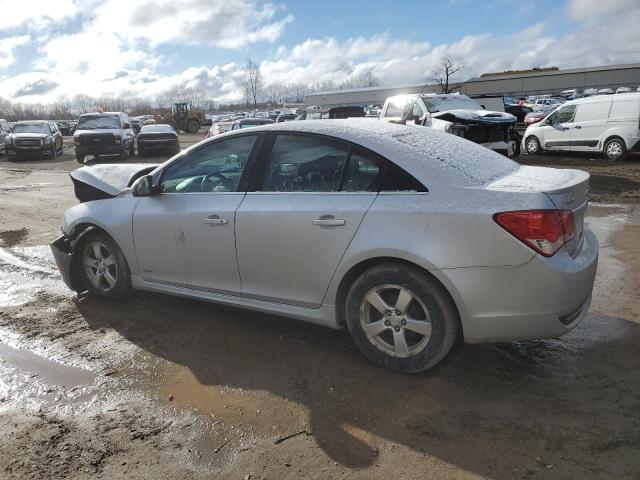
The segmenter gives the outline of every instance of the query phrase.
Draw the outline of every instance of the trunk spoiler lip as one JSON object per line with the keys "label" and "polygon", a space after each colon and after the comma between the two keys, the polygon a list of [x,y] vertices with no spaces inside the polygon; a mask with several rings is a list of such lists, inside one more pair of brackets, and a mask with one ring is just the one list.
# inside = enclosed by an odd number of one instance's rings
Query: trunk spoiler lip
{"label": "trunk spoiler lip", "polygon": [[487,190],[508,191],[538,192],[548,194],[553,194],[564,193],[572,189],[581,184],[587,184],[590,178],[590,174],[582,170],[572,169],[560,169],[544,167],[528,166],[521,166],[518,169],[488,183],[479,187]]}

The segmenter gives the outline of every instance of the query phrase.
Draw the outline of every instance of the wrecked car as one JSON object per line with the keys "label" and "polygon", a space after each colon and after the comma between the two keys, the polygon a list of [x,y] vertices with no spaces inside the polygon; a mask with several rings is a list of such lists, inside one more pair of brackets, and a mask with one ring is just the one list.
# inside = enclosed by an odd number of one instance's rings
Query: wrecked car
{"label": "wrecked car", "polygon": [[285,316],[333,328],[347,328],[359,350],[375,364],[396,371],[412,373],[429,369],[441,361],[459,339],[469,343],[557,337],[573,329],[588,310],[596,271],[599,242],[584,223],[589,175],[577,170],[522,166],[485,148],[441,131],[363,119],[287,122],[236,130],[202,141],[157,167],[144,164],[83,167],[71,173],[80,203],[64,213],[61,236],[50,245],[66,285],[76,291],[111,300],[126,298],[135,289],[188,297]]}
{"label": "wrecked car", "polygon": [[429,127],[459,136],[509,157],[516,155],[518,146],[516,128],[516,117],[508,113],[486,110],[473,100],[465,95],[457,94],[429,94],[400,95],[387,98],[383,107],[380,119],[385,120]]}

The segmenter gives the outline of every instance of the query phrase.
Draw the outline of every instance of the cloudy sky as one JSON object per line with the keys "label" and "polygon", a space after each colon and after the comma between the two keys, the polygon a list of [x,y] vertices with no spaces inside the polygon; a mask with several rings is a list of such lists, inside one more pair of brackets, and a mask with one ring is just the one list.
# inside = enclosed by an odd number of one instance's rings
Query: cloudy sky
{"label": "cloudy sky", "polygon": [[87,94],[91,95],[120,94],[152,98],[173,85],[200,86],[213,98],[223,102],[242,98],[238,85],[243,65],[249,57],[259,62],[267,83],[344,81],[349,76],[371,69],[384,85],[424,82],[444,54],[465,61],[464,78],[485,72],[540,66],[575,67],[640,62],[640,0],[535,0],[421,0],[411,1],[363,0],[279,1],[265,2],[250,0],[0,0],[0,96],[14,100],[48,102],[62,95]]}

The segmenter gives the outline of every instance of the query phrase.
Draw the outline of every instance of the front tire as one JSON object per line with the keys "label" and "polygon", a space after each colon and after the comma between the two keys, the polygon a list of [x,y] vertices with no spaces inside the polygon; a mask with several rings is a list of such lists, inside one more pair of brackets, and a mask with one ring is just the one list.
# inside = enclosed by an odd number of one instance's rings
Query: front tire
{"label": "front tire", "polygon": [[603,155],[605,160],[614,161],[623,161],[627,158],[628,152],[625,143],[619,138],[613,138],[606,141],[604,145],[603,151]]}
{"label": "front tire", "polygon": [[536,136],[532,136],[528,137],[525,143],[525,149],[527,154],[538,154],[542,152],[542,149],[539,141]]}
{"label": "front tire", "polygon": [[110,300],[118,300],[126,298],[132,293],[130,270],[122,252],[112,238],[101,232],[91,232],[84,237],[77,249],[77,258],[75,264],[79,271],[78,276],[81,280],[83,289],[95,296]]}
{"label": "front tire", "polygon": [[197,133],[200,128],[200,124],[198,120],[194,119],[190,119],[187,123],[187,133]]}
{"label": "front tire", "polygon": [[347,296],[345,312],[348,329],[358,348],[374,364],[396,372],[417,373],[431,368],[441,361],[453,347],[458,336],[459,320],[457,309],[447,291],[432,277],[419,269],[398,263],[388,263],[371,268],[358,277],[351,287]]}

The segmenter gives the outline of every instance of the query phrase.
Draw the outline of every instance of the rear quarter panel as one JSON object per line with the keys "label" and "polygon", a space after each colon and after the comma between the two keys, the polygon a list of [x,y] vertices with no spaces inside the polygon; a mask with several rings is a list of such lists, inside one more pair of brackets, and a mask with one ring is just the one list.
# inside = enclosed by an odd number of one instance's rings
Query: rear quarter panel
{"label": "rear quarter panel", "polygon": [[488,191],[474,188],[452,189],[444,195],[440,192],[414,193],[380,193],[368,211],[336,271],[325,297],[325,303],[334,304],[337,289],[341,280],[350,269],[363,261],[380,257],[388,257],[406,260],[433,272],[449,269],[489,266],[519,265],[528,262],[534,256],[534,252],[495,223],[492,216],[497,212],[513,210],[555,208],[549,198],[540,193],[520,193]]}

